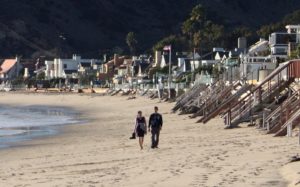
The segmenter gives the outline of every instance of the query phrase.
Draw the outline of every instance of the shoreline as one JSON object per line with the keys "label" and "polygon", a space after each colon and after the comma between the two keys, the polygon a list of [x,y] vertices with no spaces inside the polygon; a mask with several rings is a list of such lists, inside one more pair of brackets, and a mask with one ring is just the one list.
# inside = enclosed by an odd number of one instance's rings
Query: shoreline
{"label": "shoreline", "polygon": [[[6,149],[12,147],[19,147],[23,144],[21,142],[32,141],[36,139],[41,139],[45,137],[49,137],[54,136],[61,133],[64,127],[72,124],[77,125],[82,124],[86,121],[81,120],[78,116],[80,116],[80,113],[70,108],[59,106],[33,105],[19,106],[10,104],[1,105],[1,112],[2,120],[6,120],[10,121],[3,124],[1,124],[0,133],[0,149]],[[30,115],[38,115],[38,117],[30,117]],[[20,118],[13,121],[13,116],[14,117]],[[19,120],[22,116],[24,120]],[[48,118],[50,120],[44,120]]]}
{"label": "shoreline", "polygon": [[[197,124],[186,116],[180,116],[170,113],[173,104],[164,103],[139,97],[135,100],[127,101],[126,97],[96,96],[65,95],[25,94],[14,94],[6,93],[0,99],[0,103],[23,105],[35,104],[40,105],[63,106],[72,108],[81,113],[80,119],[90,119],[82,124],[64,126],[60,134],[24,142],[22,146],[4,150],[0,150],[2,169],[0,169],[0,185],[10,186],[14,185],[47,186],[97,186],[101,185],[107,186],[216,186],[287,186],[286,177],[280,171],[290,157],[296,154],[299,149],[296,138],[276,138],[263,134],[256,129],[243,126],[237,129],[224,130],[221,119],[216,118],[206,125]],[[137,110],[142,110],[148,119],[154,105],[158,105],[164,117],[165,124],[162,131],[160,149],[154,151],[149,148],[150,136],[146,135],[144,151],[139,151],[138,144],[136,140],[129,140],[133,126],[133,120]]]}

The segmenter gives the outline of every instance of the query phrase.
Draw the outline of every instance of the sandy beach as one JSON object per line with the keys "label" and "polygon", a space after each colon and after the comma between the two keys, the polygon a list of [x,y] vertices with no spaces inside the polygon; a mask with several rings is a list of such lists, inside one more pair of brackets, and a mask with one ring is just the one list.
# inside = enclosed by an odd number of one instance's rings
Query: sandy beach
{"label": "sandy beach", "polygon": [[[138,187],[145,186],[179,186],[199,186],[203,187],[226,186],[235,187],[258,186],[299,186],[300,176],[300,163],[287,164],[290,158],[300,152],[297,137],[290,138],[284,137],[275,138],[256,129],[245,125],[240,128],[224,131],[222,119],[215,119],[205,125],[196,123],[187,117],[169,113],[174,104],[160,103],[156,100],[151,100],[144,98],[138,98],[134,100],[129,100],[125,97],[65,95],[59,95],[0,93],[0,105],[29,106],[33,105],[70,107],[80,113],[80,118],[88,121],[82,124],[66,126],[59,135],[36,139],[22,143],[18,146],[0,150],[0,186],[118,186],[134,186]],[[145,149],[140,151],[137,140],[129,140],[134,124],[134,119],[137,111],[142,110],[147,119],[153,110],[153,106],[158,106],[164,118],[164,122],[159,149],[150,150],[150,135],[146,135]]]}

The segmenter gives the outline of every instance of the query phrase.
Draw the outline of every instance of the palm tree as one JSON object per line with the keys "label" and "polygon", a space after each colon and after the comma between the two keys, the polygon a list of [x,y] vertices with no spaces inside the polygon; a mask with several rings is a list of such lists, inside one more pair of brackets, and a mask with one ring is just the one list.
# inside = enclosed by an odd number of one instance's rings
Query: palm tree
{"label": "palm tree", "polygon": [[126,41],[126,42],[129,48],[132,55],[135,55],[137,47],[138,42],[136,38],[136,36],[134,32],[130,32],[127,34]]}

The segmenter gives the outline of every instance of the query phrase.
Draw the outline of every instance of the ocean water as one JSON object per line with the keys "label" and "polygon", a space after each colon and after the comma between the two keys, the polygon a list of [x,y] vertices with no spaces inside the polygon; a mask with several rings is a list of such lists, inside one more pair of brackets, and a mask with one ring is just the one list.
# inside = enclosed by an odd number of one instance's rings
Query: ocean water
{"label": "ocean water", "polygon": [[4,148],[17,145],[19,142],[29,140],[40,137],[58,134],[62,126],[70,124],[80,123],[80,120],[76,117],[78,116],[76,112],[68,108],[57,107],[37,106],[16,107],[6,106],[0,106],[0,148]]}

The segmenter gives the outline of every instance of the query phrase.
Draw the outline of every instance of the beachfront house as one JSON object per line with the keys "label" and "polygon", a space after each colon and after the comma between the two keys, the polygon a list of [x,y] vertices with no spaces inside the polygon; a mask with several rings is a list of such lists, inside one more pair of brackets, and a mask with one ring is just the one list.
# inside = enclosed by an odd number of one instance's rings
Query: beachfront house
{"label": "beachfront house", "polygon": [[103,65],[102,67],[103,62],[99,60],[97,61],[93,59],[90,61],[83,61],[79,63],[78,68],[78,72],[81,74],[88,74],[100,72],[102,71]]}
{"label": "beachfront house", "polygon": [[98,72],[97,76],[100,81],[108,81],[108,82],[112,81],[115,75],[119,73],[118,72],[117,68],[121,66],[124,62],[124,60],[128,57],[124,56],[119,57],[119,55],[115,54],[112,60],[109,61],[103,64],[100,71]]}
{"label": "beachfront house", "polygon": [[199,68],[201,66],[203,58],[197,53],[191,53],[191,55],[190,53],[188,57],[190,60],[191,70],[192,72]]}
{"label": "beachfront house", "polygon": [[159,68],[163,68],[167,66],[168,66],[169,62],[169,55],[167,54],[163,54],[161,57],[161,62],[159,66],[161,67]]}
{"label": "beachfront house", "polygon": [[291,52],[296,49],[297,46],[300,42],[300,25],[288,25],[286,26],[287,32],[276,32],[271,34],[269,38],[269,42],[271,51],[271,55],[272,55],[277,58],[283,59],[287,59]]}
{"label": "beachfront house", "polygon": [[191,63],[189,58],[185,57],[180,57],[177,59],[178,63],[176,71],[179,73],[183,73],[190,72],[191,70]]}
{"label": "beachfront house", "polygon": [[133,63],[133,72],[135,77],[137,77],[137,79],[138,83],[142,84],[144,83],[148,83],[150,81],[149,78],[148,73],[151,67],[152,63],[151,57],[148,58],[147,56],[140,56],[139,58],[134,60]]}
{"label": "beachfront house", "polygon": [[197,52],[193,53],[188,53],[184,52],[177,55],[177,66],[176,71],[179,73],[183,73],[195,71],[198,67],[199,68],[202,63],[202,58]]}
{"label": "beachfront house", "polygon": [[226,66],[224,67],[229,67],[238,66],[240,62],[240,57],[242,56],[244,51],[243,51],[238,48],[235,49],[230,51],[229,52],[228,57],[223,59],[222,58],[222,63]]}
{"label": "beachfront house", "polygon": [[268,55],[270,52],[269,41],[262,38],[260,40],[251,46],[250,47],[248,51],[248,56],[257,56]]}
{"label": "beachfront house", "polygon": [[296,37],[295,33],[294,35],[290,35],[289,33],[281,32],[271,33],[270,37],[269,42],[270,40],[271,55],[275,56],[275,57],[283,59],[287,59],[288,55],[288,50],[289,42],[291,41],[295,42]]}
{"label": "beachfront house", "polygon": [[21,58],[17,57],[13,59],[4,59],[0,67],[0,79],[3,81],[11,80],[16,78],[18,77],[20,72],[22,68],[22,65],[20,63],[20,59]]}
{"label": "beachfront house", "polygon": [[250,83],[254,83],[258,81],[263,77],[258,75],[263,75],[262,72],[268,74],[273,70],[276,68],[276,56],[270,55],[271,51],[270,50],[269,41],[268,41],[264,39],[260,39],[260,40],[251,46],[250,47],[247,54],[242,54],[240,57],[241,64],[240,65],[240,76],[244,78],[244,80],[247,80],[252,82]]}
{"label": "beachfront house", "polygon": [[121,64],[117,67],[115,69],[115,76],[114,74],[113,82],[116,84],[122,84],[127,83],[127,78],[133,76],[132,65],[132,59],[124,59],[123,64]]}
{"label": "beachfront house", "polygon": [[[242,77],[247,80],[251,80],[253,84],[254,83],[262,79],[265,77],[265,73],[267,75],[273,71],[276,67],[276,63],[273,63],[271,57],[269,56],[264,57],[260,56],[246,56],[242,58],[243,63],[240,64],[240,68],[241,76]],[[264,74],[260,73],[263,69]],[[261,76],[263,75],[264,77]]]}
{"label": "beachfront house", "polygon": [[72,59],[65,59],[57,58],[52,61],[45,61],[45,78],[47,79],[62,78],[77,78],[78,74],[78,72],[85,72],[93,69],[93,65],[95,65],[102,64],[102,60],[90,59],[82,59],[81,56],[75,55],[74,54]]}
{"label": "beachfront house", "polygon": [[152,58],[144,55],[142,55],[138,57],[134,56],[130,59],[124,59],[124,62],[116,68],[116,73],[113,80],[115,84],[122,84],[129,83],[130,85],[140,83],[142,83],[145,78],[148,77],[148,71],[150,70],[152,63]]}
{"label": "beachfront house", "polygon": [[20,59],[20,64],[22,65],[23,71],[23,77],[26,78],[24,79],[29,78],[35,75],[35,71],[37,70],[37,65],[36,67],[37,61],[36,59],[22,59],[24,58]]}
{"label": "beachfront house", "polygon": [[160,67],[160,66],[162,59],[162,52],[160,51],[155,51],[155,55],[154,62],[152,66],[153,67]]}

